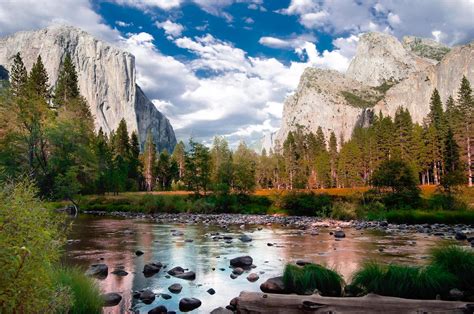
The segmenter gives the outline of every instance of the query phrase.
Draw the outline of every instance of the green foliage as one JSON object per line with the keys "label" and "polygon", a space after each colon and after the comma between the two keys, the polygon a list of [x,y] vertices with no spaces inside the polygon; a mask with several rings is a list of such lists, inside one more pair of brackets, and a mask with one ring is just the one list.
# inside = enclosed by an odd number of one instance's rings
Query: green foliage
{"label": "green foliage", "polygon": [[376,103],[376,101],[372,100],[368,100],[363,98],[360,96],[348,91],[341,91],[341,93],[345,99],[350,105],[355,107],[364,109],[373,107]]}
{"label": "green foliage", "polygon": [[298,216],[326,216],[330,210],[332,203],[332,199],[329,195],[325,194],[316,194],[312,192],[308,193],[300,192],[302,193],[295,192],[291,192],[282,196],[279,202],[279,207],[285,210],[288,214]]}
{"label": "green foliage", "polygon": [[239,193],[249,193],[255,190],[256,182],[256,162],[257,156],[254,151],[250,149],[242,141],[239,145],[233,156],[233,189]]}
{"label": "green foliage", "polygon": [[77,268],[59,268],[54,273],[54,281],[57,287],[67,287],[72,299],[72,305],[68,311],[61,310],[57,313],[86,314],[102,313],[103,301],[101,297],[99,288],[96,282],[91,278],[86,276],[82,270]]}
{"label": "green foliage", "polygon": [[447,295],[450,289],[456,287],[457,281],[455,276],[439,267],[435,266],[420,267],[406,266],[392,264],[388,265],[384,265],[374,262],[368,262],[359,270],[353,275],[352,286],[359,287],[367,293],[374,293],[387,296],[415,299],[435,299],[437,295]]}
{"label": "green foliage", "polygon": [[357,204],[356,204],[352,202],[342,201],[344,202],[335,202],[331,209],[330,217],[334,219],[341,220],[353,220],[358,218],[357,211]]}
{"label": "green foliage", "polygon": [[77,73],[74,65],[72,62],[70,54],[66,53],[65,57],[62,63],[60,71],[58,76],[58,80],[56,85],[54,95],[53,102],[57,108],[61,107],[63,105],[67,105],[72,99],[76,99],[80,97],[80,93],[78,85]]}
{"label": "green foliage", "polygon": [[194,191],[196,194],[200,194],[200,192],[204,192],[204,193],[208,190],[210,182],[210,176],[211,172],[210,165],[211,158],[209,150],[207,147],[200,143],[195,142],[191,139],[189,143],[190,147],[189,151],[185,154],[185,180],[190,190]]}
{"label": "green foliage", "polygon": [[392,210],[394,211],[389,211],[380,216],[379,217],[391,223],[402,224],[404,223],[409,224],[422,224],[427,223],[432,224],[436,223],[447,224],[474,224],[474,211],[457,211],[435,210]]}
{"label": "green foliage", "polygon": [[44,313],[51,312],[51,298],[54,294],[55,289],[51,275],[56,263],[59,259],[60,248],[65,242],[64,234],[65,230],[64,222],[60,216],[46,209],[36,196],[37,191],[33,184],[27,180],[23,180],[16,183],[9,183],[3,184],[0,193],[0,266],[2,270],[0,278],[0,313]]}
{"label": "green foliage", "polygon": [[308,264],[303,267],[300,267],[295,265],[287,264],[284,271],[283,277],[283,281],[286,289],[297,294],[312,294],[316,289],[322,296],[328,296],[337,297],[342,295],[344,281],[341,276],[335,271],[316,264]]}
{"label": "green foliage", "polygon": [[458,288],[465,290],[474,291],[474,252],[464,247],[453,245],[448,245],[434,248],[431,253],[432,259],[432,264],[447,272],[451,273],[457,278],[460,285]]}

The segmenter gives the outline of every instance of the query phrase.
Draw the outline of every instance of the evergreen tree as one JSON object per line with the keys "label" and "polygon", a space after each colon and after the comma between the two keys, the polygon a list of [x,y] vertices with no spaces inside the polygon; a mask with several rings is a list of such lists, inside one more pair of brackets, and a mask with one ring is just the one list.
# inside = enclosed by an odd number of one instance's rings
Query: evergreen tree
{"label": "evergreen tree", "polygon": [[173,179],[175,175],[174,170],[173,164],[176,165],[172,162],[170,154],[165,148],[160,154],[156,166],[156,171],[155,171],[159,188],[161,190],[165,191],[170,190]]}
{"label": "evergreen tree", "polygon": [[178,170],[178,174],[177,179],[181,181],[184,179],[185,169],[185,146],[184,144],[181,140],[175,147],[173,151],[172,158],[173,161],[177,164]]}
{"label": "evergreen tree", "polygon": [[228,192],[231,187],[232,183],[233,170],[232,163],[232,153],[230,149],[227,141],[222,137],[215,137],[213,143],[210,153],[211,155],[211,162],[212,166],[211,171],[211,180],[214,186],[214,188],[223,192]]}
{"label": "evergreen tree", "polygon": [[43,63],[40,55],[39,55],[36,62],[33,65],[29,75],[27,83],[30,91],[33,95],[41,98],[45,100],[45,101],[49,101],[50,97],[50,87],[48,81],[49,80],[48,75]]}
{"label": "evergreen tree", "polygon": [[130,181],[130,189],[136,190],[140,187],[141,181],[141,165],[139,157],[140,157],[140,145],[137,133],[133,131],[130,138],[130,143],[129,166],[129,172],[128,177]]}
{"label": "evergreen tree", "polygon": [[76,70],[72,62],[70,54],[66,52],[66,55],[62,64],[58,77],[58,81],[55,90],[53,102],[56,107],[66,104],[72,99],[78,98],[80,95]]}
{"label": "evergreen tree", "polygon": [[142,157],[143,171],[143,175],[145,183],[145,189],[148,191],[152,191],[154,186],[155,179],[156,159],[156,148],[153,137],[152,133],[148,130],[147,137],[145,143],[143,156]]}
{"label": "evergreen tree", "polygon": [[474,100],[472,94],[472,89],[470,83],[465,76],[462,77],[460,88],[458,92],[457,104],[459,115],[459,119],[456,128],[461,148],[462,156],[467,168],[468,186],[473,186],[473,170],[474,164],[472,160],[472,149],[474,134]]}
{"label": "evergreen tree", "polygon": [[462,185],[465,181],[464,169],[460,160],[459,147],[454,139],[454,135],[450,127],[448,130],[445,142],[444,149],[445,173],[441,180],[441,184],[446,192],[447,192],[450,196],[457,186]]}
{"label": "evergreen tree", "polygon": [[331,187],[337,187],[338,183],[337,172],[337,164],[338,152],[337,141],[335,133],[332,130],[330,134],[329,145],[329,155],[330,159],[331,177]]}
{"label": "evergreen tree", "polygon": [[127,125],[124,119],[122,118],[115,132],[115,136],[113,137],[113,141],[114,151],[116,155],[119,155],[123,157],[121,158],[127,159],[130,153],[130,141],[127,128]]}
{"label": "evergreen tree", "polygon": [[107,136],[103,132],[102,128],[100,128],[97,135],[96,140],[96,146],[95,151],[97,158],[98,165],[97,170],[98,168],[96,187],[98,194],[103,194],[111,190],[111,182],[110,182],[112,167],[112,156],[108,144]]}
{"label": "evergreen tree", "polygon": [[428,116],[430,123],[431,131],[433,135],[431,138],[432,143],[429,144],[432,149],[431,155],[432,159],[433,170],[434,184],[439,184],[441,175],[442,175],[443,163],[442,157],[444,148],[444,141],[446,134],[446,121],[441,100],[437,89],[434,89],[430,102],[430,111]]}
{"label": "evergreen tree", "polygon": [[234,154],[233,159],[234,176],[233,177],[233,189],[239,193],[249,193],[254,191],[256,183],[256,153],[252,150],[248,148],[244,142],[241,142],[238,147]]}
{"label": "evergreen tree", "polygon": [[22,60],[20,53],[18,52],[15,56],[13,62],[10,73],[10,83],[11,89],[13,96],[18,97],[24,94],[28,78],[27,70]]}
{"label": "evergreen tree", "polygon": [[211,166],[211,158],[209,150],[207,147],[190,139],[189,145],[190,149],[187,153],[185,159],[185,163],[186,167],[185,172],[185,180],[189,188],[195,192],[198,196],[202,192],[206,193],[210,182]]}

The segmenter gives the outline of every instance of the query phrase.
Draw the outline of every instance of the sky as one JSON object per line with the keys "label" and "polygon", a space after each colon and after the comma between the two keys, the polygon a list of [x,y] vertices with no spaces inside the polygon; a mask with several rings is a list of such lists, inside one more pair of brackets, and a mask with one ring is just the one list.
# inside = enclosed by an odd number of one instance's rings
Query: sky
{"label": "sky", "polygon": [[359,36],[364,32],[377,31],[389,33],[401,39],[406,34],[434,39],[450,46],[474,41],[474,0],[77,0],[0,0],[0,37],[17,31],[41,28],[56,23],[68,24],[79,27],[102,39],[134,54],[136,58],[137,82],[159,110],[167,116],[173,125],[177,138],[186,141],[189,137],[209,144],[214,136],[225,136],[233,146],[243,140],[250,144],[258,143],[264,134],[276,131],[279,127],[285,98],[296,89],[300,76],[306,67],[318,67],[344,72],[355,53]]}

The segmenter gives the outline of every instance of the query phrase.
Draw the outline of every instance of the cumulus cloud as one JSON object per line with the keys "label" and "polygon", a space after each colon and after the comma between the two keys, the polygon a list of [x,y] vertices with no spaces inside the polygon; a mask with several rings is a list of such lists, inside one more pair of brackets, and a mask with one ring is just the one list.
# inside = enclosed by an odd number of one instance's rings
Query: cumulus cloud
{"label": "cumulus cloud", "polygon": [[330,0],[315,1],[311,0],[292,0],[288,7],[277,11],[282,14],[293,15],[297,16],[301,25],[309,29],[315,29],[335,35],[349,33],[355,34],[368,31],[382,31],[391,33],[400,38],[406,34],[425,37],[433,37],[432,31],[439,31],[445,35],[439,39],[448,44],[459,44],[469,42],[474,36],[474,22],[473,24],[474,1],[470,0],[446,1],[442,0],[424,1],[418,1],[402,0],[398,1],[386,0],[367,0],[363,1],[357,0],[336,1]]}
{"label": "cumulus cloud", "polygon": [[114,2],[120,5],[132,6],[137,8],[144,9],[152,7],[157,7],[164,10],[168,10],[176,8],[180,6],[183,2],[183,0],[111,0]]}
{"label": "cumulus cloud", "polygon": [[293,49],[302,46],[305,42],[310,41],[315,41],[316,39],[314,35],[310,34],[306,34],[302,35],[297,35],[299,36],[294,35],[289,37],[284,38],[280,38],[269,36],[260,37],[259,42],[260,44],[268,47],[280,49]]}
{"label": "cumulus cloud", "polygon": [[163,22],[156,22],[155,24],[158,28],[163,29],[165,33],[169,36],[169,39],[173,39],[172,38],[181,36],[182,32],[184,28],[181,24],[172,22],[173,21],[167,20]]}

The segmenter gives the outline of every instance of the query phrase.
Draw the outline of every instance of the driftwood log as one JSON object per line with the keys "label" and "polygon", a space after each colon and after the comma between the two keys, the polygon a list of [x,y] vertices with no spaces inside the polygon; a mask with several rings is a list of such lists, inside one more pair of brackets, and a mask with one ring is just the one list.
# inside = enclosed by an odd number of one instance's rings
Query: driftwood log
{"label": "driftwood log", "polygon": [[345,297],[341,298],[331,297],[324,297],[317,295],[306,296],[296,295],[269,294],[258,292],[247,292],[243,291],[237,299],[237,313],[246,314],[263,313],[280,314],[307,313],[394,313],[398,314],[405,313],[473,313],[474,309],[474,304],[470,304],[465,302],[453,301],[427,300],[416,300],[382,296],[371,294],[361,297]]}

